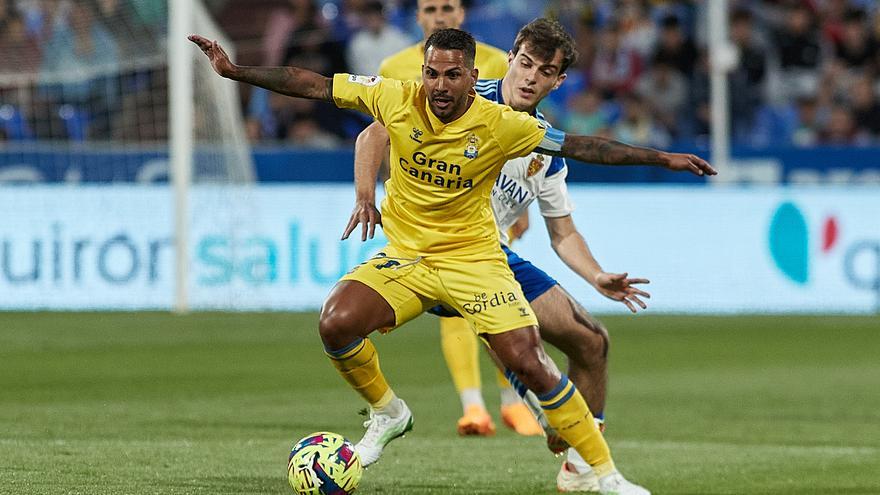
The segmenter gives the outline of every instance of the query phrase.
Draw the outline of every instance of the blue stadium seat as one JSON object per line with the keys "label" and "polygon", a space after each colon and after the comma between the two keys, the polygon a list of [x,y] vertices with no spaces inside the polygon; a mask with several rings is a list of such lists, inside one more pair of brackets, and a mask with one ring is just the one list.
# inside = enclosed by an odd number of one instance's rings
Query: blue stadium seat
{"label": "blue stadium seat", "polygon": [[17,141],[28,140],[35,138],[32,132],[20,111],[14,106],[10,104],[5,104],[0,107],[0,123],[8,139]]}
{"label": "blue stadium seat", "polygon": [[68,104],[61,104],[58,109],[58,115],[64,123],[67,133],[69,139],[73,141],[85,141],[88,135],[89,117],[89,113],[74,105]]}

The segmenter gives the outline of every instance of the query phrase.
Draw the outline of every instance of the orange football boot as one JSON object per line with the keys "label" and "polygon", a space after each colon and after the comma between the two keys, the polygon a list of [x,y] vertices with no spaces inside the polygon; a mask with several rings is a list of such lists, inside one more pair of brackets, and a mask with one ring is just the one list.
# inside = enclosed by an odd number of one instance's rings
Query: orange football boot
{"label": "orange football boot", "polygon": [[528,436],[535,436],[544,435],[543,429],[524,403],[520,402],[515,404],[507,405],[501,407],[501,414],[504,424],[521,435]]}
{"label": "orange football boot", "polygon": [[496,428],[489,413],[483,406],[473,404],[466,407],[464,414],[458,421],[457,426],[457,431],[460,436],[491,436],[495,434]]}

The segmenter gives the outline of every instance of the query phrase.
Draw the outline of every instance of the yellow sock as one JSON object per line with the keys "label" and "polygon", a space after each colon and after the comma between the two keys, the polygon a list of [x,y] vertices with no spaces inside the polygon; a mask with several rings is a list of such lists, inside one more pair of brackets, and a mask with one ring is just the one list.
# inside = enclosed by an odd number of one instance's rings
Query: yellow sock
{"label": "yellow sock", "polygon": [[378,409],[388,404],[395,396],[380,369],[377,351],[369,339],[359,339],[341,349],[325,351],[333,364],[341,375],[374,409]]}
{"label": "yellow sock", "polygon": [[496,379],[499,389],[503,390],[508,388],[512,388],[511,384],[507,379],[502,371],[495,367],[496,373]]}
{"label": "yellow sock", "polygon": [[559,384],[551,391],[538,396],[545,414],[549,423],[569,445],[575,449],[591,466],[599,478],[615,470],[609,448],[601,433],[598,429],[583,397],[564,374]]}
{"label": "yellow sock", "polygon": [[465,319],[457,317],[451,318],[440,318],[441,347],[456,389],[459,394],[466,389],[479,389],[481,384],[478,357],[477,353],[478,345],[476,336]]}

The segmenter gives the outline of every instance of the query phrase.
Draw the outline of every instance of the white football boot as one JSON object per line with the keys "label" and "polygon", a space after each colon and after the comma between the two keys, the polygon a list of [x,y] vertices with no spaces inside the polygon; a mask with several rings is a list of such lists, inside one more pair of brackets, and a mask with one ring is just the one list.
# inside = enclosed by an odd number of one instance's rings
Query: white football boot
{"label": "white football boot", "polygon": [[403,400],[395,397],[394,401],[400,401],[392,407],[385,406],[384,410],[396,410],[397,414],[393,416],[384,412],[370,411],[370,419],[364,422],[364,426],[367,430],[359,442],[354,446],[363,466],[367,467],[379,460],[384,448],[388,443],[410,431],[413,426],[413,418],[410,410]]}
{"label": "white football boot", "polygon": [[567,462],[563,462],[556,479],[557,483],[557,488],[559,492],[599,492],[600,490],[598,478],[593,470],[590,468],[582,472],[577,471]]}
{"label": "white football boot", "polygon": [[648,490],[640,486],[626,480],[617,470],[598,479],[599,491],[602,495],[651,495]]}

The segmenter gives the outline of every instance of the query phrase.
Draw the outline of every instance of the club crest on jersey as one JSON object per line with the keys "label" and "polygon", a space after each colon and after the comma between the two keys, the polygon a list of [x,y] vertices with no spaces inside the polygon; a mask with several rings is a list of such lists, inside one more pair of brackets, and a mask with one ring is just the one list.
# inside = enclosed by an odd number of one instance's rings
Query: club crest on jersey
{"label": "club crest on jersey", "polygon": [[527,177],[532,177],[541,170],[544,166],[544,155],[536,155],[531,161],[528,166],[527,171]]}
{"label": "club crest on jersey", "polygon": [[367,87],[374,86],[379,83],[382,77],[376,76],[357,75],[351,74],[353,75],[349,75],[348,81],[352,83],[360,84]]}
{"label": "club crest on jersey", "polygon": [[473,159],[477,157],[479,152],[477,146],[479,141],[477,137],[473,132],[468,137],[468,144],[465,149],[464,154],[465,158]]}

